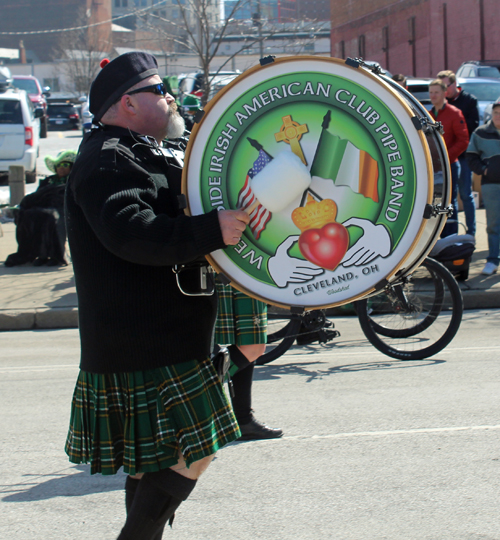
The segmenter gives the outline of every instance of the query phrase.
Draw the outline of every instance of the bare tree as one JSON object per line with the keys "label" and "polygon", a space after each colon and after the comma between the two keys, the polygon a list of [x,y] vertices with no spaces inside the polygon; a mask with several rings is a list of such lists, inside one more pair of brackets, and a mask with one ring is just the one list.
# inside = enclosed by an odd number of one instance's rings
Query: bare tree
{"label": "bare tree", "polygon": [[[174,53],[190,53],[198,59],[198,69],[203,72],[203,85],[202,106],[210,98],[212,83],[217,74],[237,56],[258,46],[262,57],[264,53],[264,42],[283,31],[284,25],[269,21],[262,17],[260,11],[260,0],[237,0],[230,3],[230,10],[222,20],[220,14],[220,0],[174,0],[168,10],[160,7],[163,2],[159,2],[147,13],[137,14],[142,26],[157,35],[158,42],[166,55]],[[220,56],[221,46],[230,35],[238,44],[215,70],[210,69],[215,57]],[[294,44],[295,53],[299,42],[295,37],[299,28],[304,28],[304,24],[314,27],[314,21],[287,23],[287,31],[291,33],[290,44]],[[252,20],[241,20],[234,18],[237,11],[246,9],[252,14]],[[306,32],[308,42],[315,39],[314,33]]]}
{"label": "bare tree", "polygon": [[[61,35],[58,48],[62,59],[67,60],[62,63],[61,69],[70,81],[70,88],[64,89],[80,94],[88,94],[91,83],[95,78],[100,68],[100,60],[109,54],[111,47],[111,39],[110,28],[99,25],[74,30]],[[86,12],[82,10],[77,19],[77,26],[85,26],[89,24],[89,18]]]}

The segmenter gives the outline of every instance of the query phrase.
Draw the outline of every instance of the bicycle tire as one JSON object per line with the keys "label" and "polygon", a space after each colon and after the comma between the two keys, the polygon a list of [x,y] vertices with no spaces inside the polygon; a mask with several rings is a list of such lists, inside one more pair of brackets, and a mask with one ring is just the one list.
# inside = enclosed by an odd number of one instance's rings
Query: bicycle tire
{"label": "bicycle tire", "polygon": [[[302,316],[297,314],[272,313],[268,312],[268,327],[271,331],[268,335],[268,345],[265,353],[256,360],[256,365],[265,365],[275,360],[285,353],[292,345],[297,337],[302,320]],[[278,327],[275,328],[272,321],[278,321]]]}
{"label": "bicycle tire", "polygon": [[[432,263],[428,263],[426,258],[421,265],[427,269],[432,277],[431,288],[434,287],[433,302],[428,312],[422,320],[417,317],[422,311],[423,306],[421,300],[415,298],[411,311],[406,311],[404,315],[408,324],[406,328],[401,327],[395,328],[378,323],[372,318],[371,323],[376,333],[384,336],[393,338],[402,337],[412,337],[426,330],[434,322],[441,311],[445,298],[445,289],[444,284],[440,277],[433,269]],[[385,291],[388,296],[393,295],[390,299],[393,309],[405,312],[404,307],[397,295],[398,289],[402,289],[403,285],[394,286],[395,291]],[[372,301],[368,298],[368,309]],[[414,321],[415,325],[411,326],[409,321]]]}
{"label": "bicycle tire", "polygon": [[[385,355],[401,360],[420,360],[435,355],[446,347],[456,335],[461,323],[463,311],[463,301],[461,291],[453,275],[442,264],[428,257],[422,265],[413,272],[411,279],[402,285],[408,298],[412,304],[419,303],[421,307],[417,319],[415,311],[405,312],[392,309],[391,300],[385,290],[371,299],[370,307],[367,299],[357,301],[358,318],[363,332],[372,345]],[[392,336],[381,334],[375,330],[381,326],[392,329]],[[440,280],[444,297],[436,302],[436,290],[440,291],[441,285],[435,286]],[[418,334],[413,333],[415,328],[421,329]],[[373,304],[377,301],[381,304],[377,307]]]}

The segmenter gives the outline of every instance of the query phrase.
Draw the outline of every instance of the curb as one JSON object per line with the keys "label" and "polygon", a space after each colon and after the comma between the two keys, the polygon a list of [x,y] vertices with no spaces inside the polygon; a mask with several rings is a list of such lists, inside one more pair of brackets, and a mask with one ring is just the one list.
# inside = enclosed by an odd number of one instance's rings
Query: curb
{"label": "curb", "polygon": [[[64,308],[38,308],[30,310],[0,310],[0,331],[10,331],[25,330],[78,328],[78,307],[66,307]],[[462,290],[465,310],[480,309],[496,309],[500,308],[500,290],[491,289],[478,291],[473,289],[466,290]],[[329,316],[356,316],[354,310],[343,307],[338,308],[331,308],[326,310]]]}
{"label": "curb", "polygon": [[0,331],[30,330],[39,329],[78,328],[78,307],[71,308],[41,308],[30,310],[0,310]]}

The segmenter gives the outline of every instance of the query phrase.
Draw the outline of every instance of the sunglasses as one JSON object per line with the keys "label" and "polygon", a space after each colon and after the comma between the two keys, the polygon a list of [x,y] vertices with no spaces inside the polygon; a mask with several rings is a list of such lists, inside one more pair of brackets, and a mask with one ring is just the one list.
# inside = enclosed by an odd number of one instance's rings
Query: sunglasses
{"label": "sunglasses", "polygon": [[56,168],[57,168],[64,167],[62,168],[67,168],[72,166],[72,163],[70,162],[62,162],[58,164],[57,163]]}
{"label": "sunglasses", "polygon": [[146,92],[156,94],[154,95],[159,95],[164,96],[167,94],[167,90],[164,84],[165,83],[158,83],[156,84],[144,87],[128,92],[127,91],[125,95],[129,95]]}

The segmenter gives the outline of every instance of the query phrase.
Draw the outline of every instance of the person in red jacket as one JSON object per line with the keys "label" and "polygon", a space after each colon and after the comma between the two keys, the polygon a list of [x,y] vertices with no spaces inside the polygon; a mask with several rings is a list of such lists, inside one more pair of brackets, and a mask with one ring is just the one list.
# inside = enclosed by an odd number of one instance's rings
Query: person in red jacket
{"label": "person in red jacket", "polygon": [[446,99],[446,84],[440,79],[436,79],[431,82],[429,86],[430,99],[433,107],[430,113],[435,120],[442,123],[444,130],[444,138],[449,158],[452,178],[452,198],[453,214],[445,226],[441,235],[443,237],[458,233],[458,205],[457,201],[458,185],[458,181],[460,170],[459,156],[467,149],[469,141],[469,136],[466,122],[462,113],[459,109],[448,103]]}

